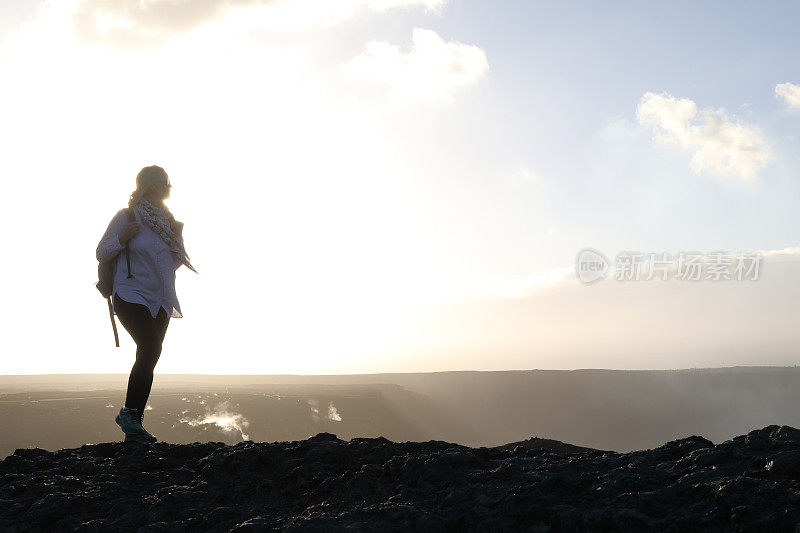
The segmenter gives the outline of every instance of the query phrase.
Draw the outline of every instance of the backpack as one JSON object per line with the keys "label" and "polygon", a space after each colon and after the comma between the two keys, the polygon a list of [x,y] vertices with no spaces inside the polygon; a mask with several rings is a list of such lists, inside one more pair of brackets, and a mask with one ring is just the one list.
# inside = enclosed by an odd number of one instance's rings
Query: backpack
{"label": "backpack", "polygon": [[[113,306],[111,300],[111,296],[113,292],[114,266],[116,260],[116,256],[108,260],[104,261],[98,263],[98,281],[95,285],[103,297],[107,300],[110,317],[114,334],[116,347],[119,347],[119,341],[118,334],[114,318]],[[125,244],[125,250],[128,278],[132,277],[130,270],[129,243],[129,239]],[[135,222],[135,211],[131,208],[126,208],[126,213],[128,222]]]}

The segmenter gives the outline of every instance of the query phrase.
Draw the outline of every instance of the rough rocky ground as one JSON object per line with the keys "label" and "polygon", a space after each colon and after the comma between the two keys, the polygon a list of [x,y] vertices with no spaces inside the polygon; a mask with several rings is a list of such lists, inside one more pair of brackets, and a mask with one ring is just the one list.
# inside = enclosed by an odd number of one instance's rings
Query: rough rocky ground
{"label": "rough rocky ground", "polygon": [[672,441],[656,449],[627,453],[562,449],[557,453],[539,445],[492,448],[471,448],[440,441],[394,443],[382,438],[343,441],[325,432],[303,441],[271,443],[243,442],[232,446],[217,442],[177,445],[159,442],[152,445],[114,442],[52,452],[41,449],[19,449],[0,463],[0,531],[227,531],[310,530],[437,531],[441,530],[618,531],[800,531],[800,430],[785,426],[770,426],[717,445],[699,436]]}

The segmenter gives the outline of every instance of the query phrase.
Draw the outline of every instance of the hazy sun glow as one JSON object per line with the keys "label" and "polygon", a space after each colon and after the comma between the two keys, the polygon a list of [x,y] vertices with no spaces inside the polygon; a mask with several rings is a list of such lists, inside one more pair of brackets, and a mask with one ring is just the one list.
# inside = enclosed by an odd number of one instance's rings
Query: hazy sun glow
{"label": "hazy sun glow", "polygon": [[[482,24],[485,6],[459,15],[446,0],[255,1],[236,8],[224,1],[127,3],[96,0],[42,2],[0,33],[0,140],[6,208],[0,211],[6,259],[0,265],[6,292],[0,318],[14,326],[2,350],[12,354],[0,373],[128,372],[133,344],[122,330],[122,349],[115,350],[105,305],[96,290],[94,249],[112,215],[126,204],[139,168],[153,163],[165,167],[173,184],[169,207],[185,225],[186,246],[199,275],[180,268],[176,287],[185,318],[171,322],[158,371],[173,373],[337,373],[591,366],[670,367],[669,357],[635,358],[650,331],[664,344],[647,348],[653,353],[683,352],[681,364],[702,364],[707,346],[757,345],[768,336],[777,362],[798,339],[781,326],[797,316],[784,299],[793,293],[791,271],[781,272],[784,285],[764,283],[757,292],[732,285],[718,293],[706,288],[684,294],[725,310],[679,339],[658,336],[669,328],[644,315],[647,289],[613,285],[594,291],[575,284],[571,265],[579,248],[596,245],[611,254],[631,246],[669,251],[713,248],[779,250],[795,246],[784,219],[795,211],[786,199],[796,197],[790,134],[779,128],[796,123],[797,86],[783,78],[764,82],[762,106],[781,118],[759,120],[758,113],[722,110],[722,102],[746,102],[745,97],[686,94],[681,84],[662,88],[639,67],[636,80],[618,79],[613,90],[593,85],[595,63],[575,64],[572,58],[594,44],[577,34],[555,50],[522,39],[553,40],[546,28],[503,36]],[[766,328],[722,326],[745,317],[775,317]],[[685,327],[678,299],[667,313],[673,327]],[[719,298],[755,305],[752,315],[720,303]],[[729,205],[744,210],[719,224]],[[743,225],[758,213],[759,229]],[[703,341],[702,328],[719,336]]]}

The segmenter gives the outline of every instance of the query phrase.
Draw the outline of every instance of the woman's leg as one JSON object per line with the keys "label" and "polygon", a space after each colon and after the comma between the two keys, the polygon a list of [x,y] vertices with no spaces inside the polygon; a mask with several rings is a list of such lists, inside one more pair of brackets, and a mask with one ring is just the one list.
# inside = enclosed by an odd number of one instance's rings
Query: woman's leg
{"label": "woman's leg", "polygon": [[115,294],[115,305],[118,317],[137,345],[136,358],[129,377],[125,406],[132,409],[136,408],[140,418],[143,413],[152,385],[154,368],[160,357],[162,345],[168,324],[169,318],[163,308],[159,309],[159,313],[155,319],[151,316],[148,308],[141,304],[127,302]]}
{"label": "woman's leg", "polygon": [[[155,360],[156,364],[160,356],[163,343],[170,319],[163,307],[160,307],[156,317],[157,328],[159,333],[158,350],[158,355]],[[143,402],[141,400],[140,408],[138,407],[140,415],[140,421],[143,416],[147,401],[149,397],[153,380],[153,373],[152,370],[149,374],[149,379],[147,382],[147,387]],[[155,367],[155,362],[152,366]]]}

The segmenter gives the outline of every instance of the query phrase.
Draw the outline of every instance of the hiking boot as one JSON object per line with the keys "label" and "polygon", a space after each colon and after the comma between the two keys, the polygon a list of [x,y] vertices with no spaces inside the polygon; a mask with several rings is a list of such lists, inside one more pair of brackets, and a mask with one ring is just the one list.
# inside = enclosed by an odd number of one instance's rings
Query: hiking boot
{"label": "hiking boot", "polygon": [[143,428],[144,433],[137,435],[133,436],[140,439],[144,439],[145,442],[157,442],[158,438],[153,435]]}
{"label": "hiking boot", "polygon": [[136,437],[143,442],[156,442],[157,438],[145,430],[141,422],[141,418],[137,409],[131,409],[127,411],[121,409],[115,419],[115,421],[122,429],[126,436],[126,441],[128,436]]}
{"label": "hiking boot", "polygon": [[[126,435],[124,441],[125,442],[132,442],[143,443],[148,444],[156,441],[149,439],[145,434],[138,434],[134,435]],[[151,435],[152,439],[156,439],[155,437]]]}
{"label": "hiking boot", "polygon": [[138,414],[139,418],[139,424],[143,426],[142,427],[144,434],[143,434],[147,441],[151,442],[155,442],[158,440],[155,436],[150,433],[145,429],[143,427],[144,409],[142,412]]}

